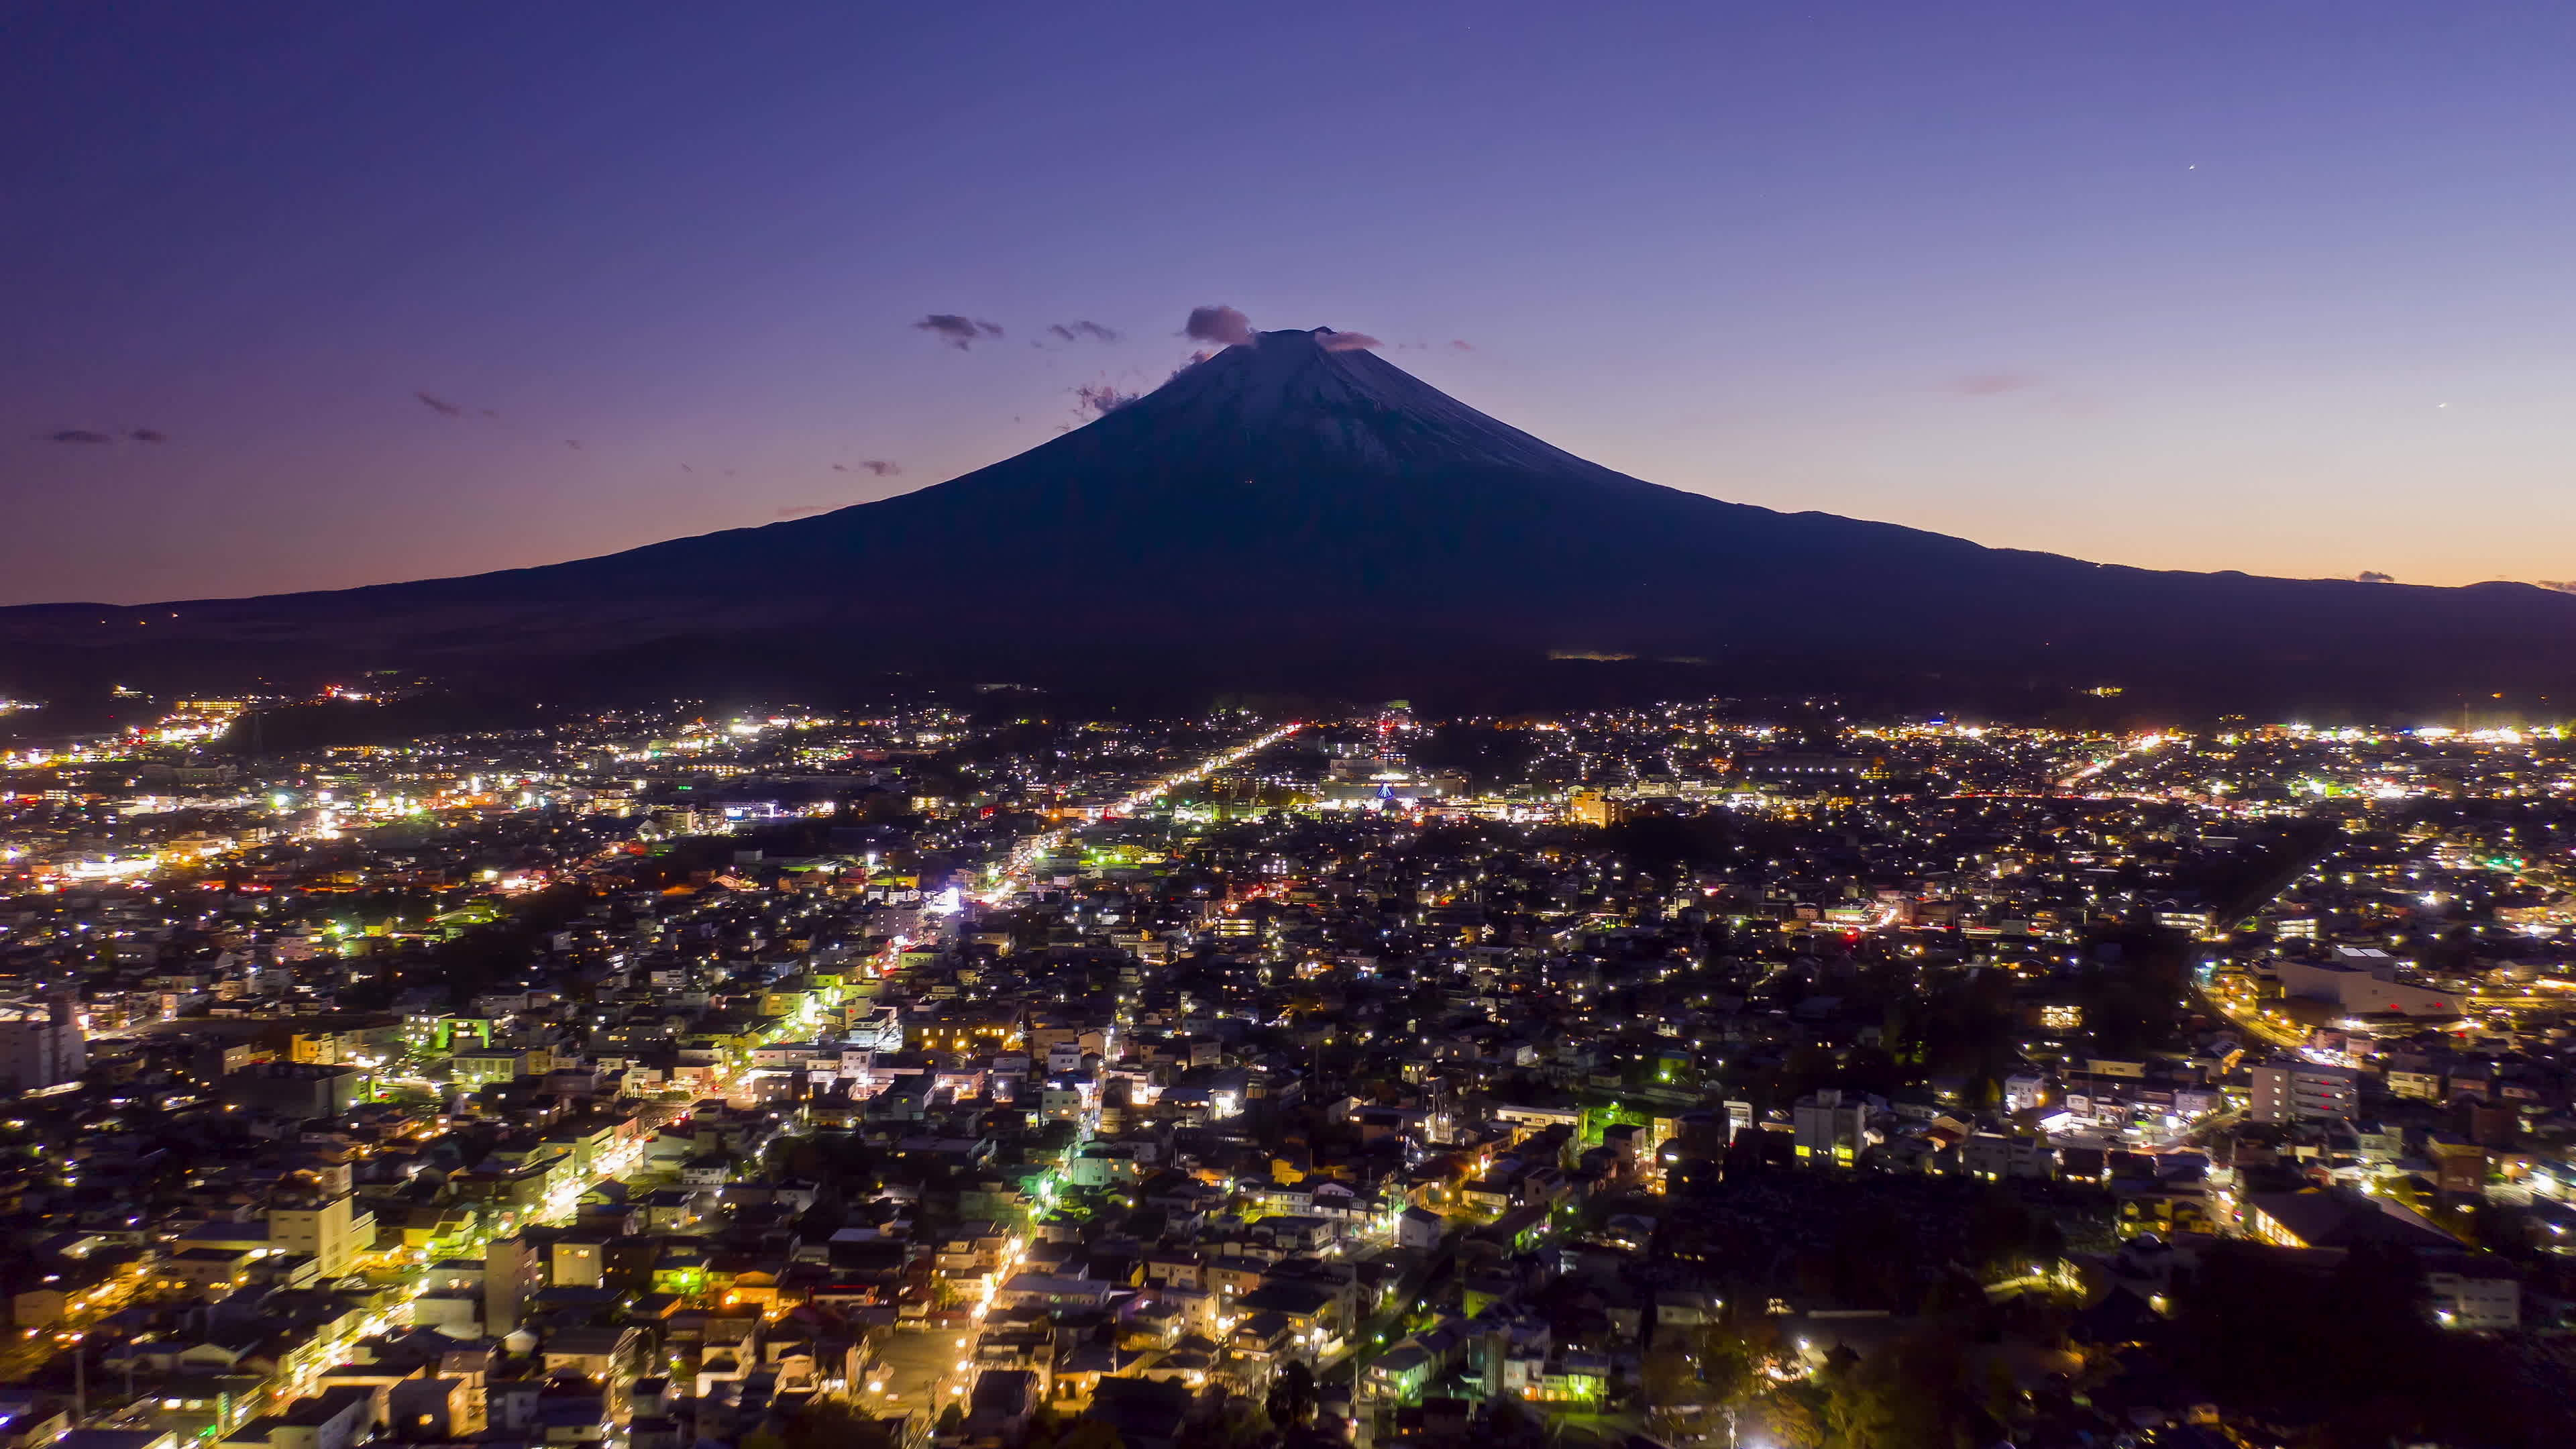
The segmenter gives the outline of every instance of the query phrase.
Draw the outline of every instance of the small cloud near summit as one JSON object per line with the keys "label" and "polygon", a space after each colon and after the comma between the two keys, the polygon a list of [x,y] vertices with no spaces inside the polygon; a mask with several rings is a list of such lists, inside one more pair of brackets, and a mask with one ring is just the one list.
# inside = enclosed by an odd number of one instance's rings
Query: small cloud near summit
{"label": "small cloud near summit", "polygon": [[899,464],[889,460],[871,459],[863,460],[854,466],[835,463],[831,465],[832,470],[845,472],[864,471],[878,477],[897,476],[902,470]]}
{"label": "small cloud near summit", "polygon": [[2537,586],[2549,590],[2576,595],[2576,580],[2537,580]]}
{"label": "small cloud near summit", "polygon": [[1100,382],[1081,385],[1074,389],[1076,404],[1074,411],[1077,426],[1098,417],[1103,417],[1138,400],[1139,394],[1122,391],[1112,383]]}
{"label": "small cloud near summit", "polygon": [[967,350],[975,341],[999,338],[1005,334],[998,324],[957,314],[929,314],[911,325],[916,329],[929,332],[961,350]]}
{"label": "small cloud near summit", "polygon": [[1375,349],[1383,345],[1378,339],[1367,334],[1354,332],[1327,332],[1319,339],[1322,349],[1329,352]]}
{"label": "small cloud near summit", "polygon": [[1222,346],[1248,345],[1254,342],[1256,335],[1247,315],[1229,306],[1202,306],[1191,309],[1182,334],[1193,341],[1217,343]]}
{"label": "small cloud near summit", "polygon": [[2396,583],[2395,575],[2373,570],[2363,570],[2356,575],[2356,582],[2375,584]]}

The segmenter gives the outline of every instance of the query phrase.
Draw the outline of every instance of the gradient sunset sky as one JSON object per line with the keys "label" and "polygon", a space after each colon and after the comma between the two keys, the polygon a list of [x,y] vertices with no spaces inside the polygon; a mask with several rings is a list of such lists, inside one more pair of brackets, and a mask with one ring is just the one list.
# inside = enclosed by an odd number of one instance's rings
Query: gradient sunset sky
{"label": "gradient sunset sky", "polygon": [[1333,325],[1383,338],[1386,358],[1501,419],[1640,478],[1782,509],[1819,509],[2126,564],[2439,583],[2576,577],[2576,8],[2535,3],[2215,3],[1133,4],[13,4],[0,81],[0,602],[168,599],[327,587],[534,564],[864,500],[939,481],[1043,441],[1078,417],[1083,387],[1150,387],[1186,358],[1189,308],[1227,303],[1265,327]]}

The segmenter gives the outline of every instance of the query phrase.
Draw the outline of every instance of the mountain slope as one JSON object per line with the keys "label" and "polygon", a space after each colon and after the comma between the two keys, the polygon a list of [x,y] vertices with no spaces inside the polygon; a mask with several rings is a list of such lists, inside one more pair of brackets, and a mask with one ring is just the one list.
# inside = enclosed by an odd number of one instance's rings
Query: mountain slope
{"label": "mountain slope", "polygon": [[2112,680],[2154,697],[2255,708],[2275,701],[2430,707],[2470,698],[2575,696],[2576,599],[2517,584],[2441,589],[2115,568],[1816,513],[1784,514],[1657,486],[1601,468],[1491,419],[1322,329],[1268,333],[1186,370],[1153,394],[1035,449],[935,487],[807,519],[697,537],[541,568],[332,592],[121,609],[67,604],[0,611],[0,678],[112,672],[214,687],[245,668],[304,679],[373,665],[628,686],[752,682],[816,687],[885,668],[1062,683],[1106,675],[1213,686],[1389,690],[1534,669],[1552,652],[1706,660],[1712,689],[1818,688],[1885,696],[2064,689]]}

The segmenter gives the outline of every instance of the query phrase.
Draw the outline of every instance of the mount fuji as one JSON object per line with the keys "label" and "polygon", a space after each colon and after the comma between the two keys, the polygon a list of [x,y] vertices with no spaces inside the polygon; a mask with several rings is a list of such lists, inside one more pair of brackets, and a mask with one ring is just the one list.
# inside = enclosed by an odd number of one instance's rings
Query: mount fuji
{"label": "mount fuji", "polygon": [[2312,705],[2361,710],[2576,701],[2576,597],[2517,583],[2448,588],[2143,570],[1979,545],[1939,534],[1814,512],[1784,513],[1650,484],[1577,458],[1432,389],[1342,333],[1266,331],[1183,370],[1157,390],[1032,450],[938,485],[834,512],[536,568],[336,591],[129,607],[69,603],[0,609],[0,687],[115,680],[171,688],[239,688],[248,674],[312,683],[382,667],[576,695],[695,689],[820,691],[891,672],[955,681],[1486,698],[1610,659],[1687,673],[1700,693],[1819,691],[1896,702],[2035,701],[2114,686],[2139,703],[2251,712]]}

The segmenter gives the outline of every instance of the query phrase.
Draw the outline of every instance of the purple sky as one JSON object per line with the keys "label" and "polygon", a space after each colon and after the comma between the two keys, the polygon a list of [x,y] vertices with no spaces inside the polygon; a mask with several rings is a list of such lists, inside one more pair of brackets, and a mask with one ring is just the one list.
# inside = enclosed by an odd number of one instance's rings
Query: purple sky
{"label": "purple sky", "polygon": [[[0,601],[175,598],[343,585],[552,561],[920,487],[1043,441],[1076,415],[1079,388],[1150,386],[1185,356],[1188,309],[1230,303],[1264,327],[1331,325],[1384,338],[1390,361],[1552,442],[1639,476],[1740,501],[1893,520],[1998,543],[2134,564],[2445,582],[2576,577],[2575,9],[2519,3],[1783,4],[770,4],[104,5],[13,5],[0,89]],[[935,313],[999,326],[963,349],[914,323]]]}

